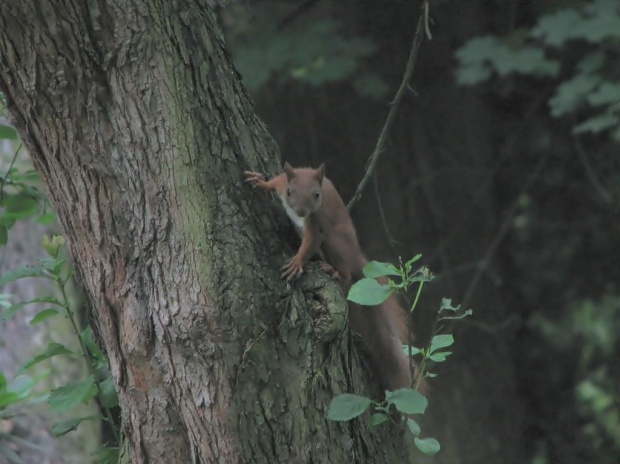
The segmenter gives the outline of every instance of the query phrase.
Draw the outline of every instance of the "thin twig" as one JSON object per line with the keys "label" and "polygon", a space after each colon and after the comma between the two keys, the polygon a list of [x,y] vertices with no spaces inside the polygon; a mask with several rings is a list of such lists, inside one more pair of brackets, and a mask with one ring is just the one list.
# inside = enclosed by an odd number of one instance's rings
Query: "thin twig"
{"label": "thin twig", "polygon": [[292,23],[302,14],[306,11],[312,8],[312,7],[321,0],[307,0],[307,1],[296,7],[295,10],[283,18],[279,23],[277,27],[278,30],[281,30],[287,27]]}
{"label": "thin twig", "polygon": [[376,174],[373,178],[375,190],[375,194],[377,201],[378,207],[384,230],[390,245],[393,249],[396,245],[400,245],[401,243],[395,239],[392,235],[388,225],[387,221],[380,196],[377,178]]}
{"label": "thin twig", "polygon": [[576,134],[573,138],[575,148],[579,158],[585,170],[588,179],[594,188],[606,204],[611,204],[612,198],[608,191],[605,189],[599,181],[593,168],[587,156],[584,148],[579,137]]}
{"label": "thin twig", "polygon": [[547,155],[540,159],[534,170],[531,173],[520,191],[516,196],[501,225],[497,234],[493,240],[489,245],[481,261],[481,264],[472,278],[463,297],[461,305],[465,308],[469,307],[470,301],[477,286],[484,272],[488,270],[489,264],[502,241],[510,229],[511,222],[519,207],[521,197],[528,191],[532,184],[539,176],[546,162],[549,159],[551,151]]}
{"label": "thin twig", "polygon": [[409,87],[409,81],[413,73],[418,53],[424,34],[424,28],[428,26],[428,1],[425,0],[422,6],[408,61],[406,67],[403,78],[391,104],[389,112],[376,144],[375,148],[368,160],[366,166],[366,171],[352,198],[347,205],[348,210],[351,211],[353,207],[359,200],[366,185],[372,176],[380,154],[385,150],[385,146],[389,131],[392,125],[401,102]]}
{"label": "thin twig", "polygon": [[4,194],[4,188],[6,181],[7,178],[13,166],[19,152],[23,145],[23,143],[20,143],[20,144],[16,150],[10,164],[5,176],[3,176],[0,185],[0,204],[2,203]]}
{"label": "thin twig", "polygon": [[[452,227],[450,232],[447,237],[443,238],[436,248],[427,259],[431,262],[442,253],[445,248],[454,241],[472,215],[472,211],[477,207],[479,202],[488,192],[488,190],[501,168],[504,166],[504,162],[514,154],[516,144],[528,125],[529,125],[535,120],[533,117],[541,106],[545,103],[551,94],[548,90],[540,93],[533,101],[522,119],[522,123],[512,132],[511,136],[508,140],[501,148],[499,157],[491,169],[491,173],[486,180],[482,181],[472,195],[473,199],[471,200],[469,209],[464,211],[459,222]],[[447,270],[444,274],[451,272]]]}

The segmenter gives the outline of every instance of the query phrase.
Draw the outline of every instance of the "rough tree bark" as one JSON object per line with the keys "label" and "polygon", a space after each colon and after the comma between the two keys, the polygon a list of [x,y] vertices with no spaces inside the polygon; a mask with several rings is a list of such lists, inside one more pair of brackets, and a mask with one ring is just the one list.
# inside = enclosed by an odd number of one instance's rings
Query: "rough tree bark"
{"label": "rough tree bark", "polygon": [[280,219],[241,182],[240,172],[248,168],[274,173],[278,151],[256,114],[228,58],[220,31],[205,0],[158,2],[112,0],[4,0],[0,5],[0,90],[6,95],[12,119],[28,147],[55,206],[90,307],[93,324],[107,354],[123,410],[123,425],[133,463],[235,462],[400,462],[401,437],[392,430],[370,431],[364,421],[351,425],[328,422],[324,413],[332,395],[345,391],[365,392],[365,374],[345,332],[345,304],[336,286],[318,273],[311,273],[290,289],[280,282],[277,270],[288,254],[274,226]]}

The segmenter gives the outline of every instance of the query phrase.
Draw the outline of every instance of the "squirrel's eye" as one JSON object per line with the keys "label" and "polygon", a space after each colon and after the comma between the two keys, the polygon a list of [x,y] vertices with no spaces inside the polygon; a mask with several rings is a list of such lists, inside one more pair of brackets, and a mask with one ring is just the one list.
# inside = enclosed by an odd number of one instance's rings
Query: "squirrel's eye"
{"label": "squirrel's eye", "polygon": [[320,193],[321,192],[317,191],[315,193],[315,199],[318,199],[320,197]]}
{"label": "squirrel's eye", "polygon": [[291,191],[289,187],[286,192],[289,197],[291,196]]}

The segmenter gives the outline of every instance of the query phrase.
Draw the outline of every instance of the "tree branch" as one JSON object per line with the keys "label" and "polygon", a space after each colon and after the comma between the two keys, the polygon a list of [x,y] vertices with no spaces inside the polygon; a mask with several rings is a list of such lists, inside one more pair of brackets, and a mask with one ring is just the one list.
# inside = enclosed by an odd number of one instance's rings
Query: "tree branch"
{"label": "tree branch", "polygon": [[428,1],[424,0],[413,41],[409,57],[401,83],[391,103],[389,112],[374,149],[366,164],[366,171],[352,198],[347,205],[348,210],[351,211],[353,207],[359,200],[365,187],[373,173],[379,157],[384,150],[388,134],[392,125],[401,102],[405,94],[409,89],[409,81],[413,73],[418,53],[425,30],[430,40],[428,21]]}
{"label": "tree branch", "polygon": [[547,155],[540,159],[536,166],[527,179],[519,193],[516,196],[510,208],[506,214],[497,234],[486,250],[479,266],[471,280],[467,288],[461,304],[463,308],[467,308],[478,284],[483,274],[487,269],[494,255],[505,236],[510,229],[511,222],[519,207],[520,198],[529,190],[531,186],[537,179],[541,173],[543,168],[550,156],[550,151]]}
{"label": "tree branch", "polygon": [[599,181],[593,168],[587,156],[584,148],[578,135],[573,137],[575,149],[582,164],[586,172],[586,176],[594,188],[594,189],[600,196],[606,204],[611,204],[612,198],[608,191],[603,186]]}

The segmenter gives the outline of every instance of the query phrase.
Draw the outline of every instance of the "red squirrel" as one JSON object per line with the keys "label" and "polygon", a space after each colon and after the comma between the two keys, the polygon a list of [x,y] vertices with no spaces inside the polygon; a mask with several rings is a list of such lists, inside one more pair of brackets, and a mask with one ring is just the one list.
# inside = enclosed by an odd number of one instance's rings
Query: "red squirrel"
{"label": "red squirrel", "polygon": [[[320,265],[326,271],[333,270],[346,294],[353,283],[363,277],[362,269],[368,262],[360,248],[355,228],[345,204],[330,180],[326,178],[324,163],[318,169],[304,168],[293,168],[285,162],[284,172],[268,181],[259,173],[248,171],[244,173],[247,182],[268,191],[275,190],[302,240],[298,253],[282,269],[282,277],[288,281],[298,277],[303,273],[303,266],[312,256],[319,255],[325,262]],[[353,330],[361,335],[363,342],[368,348],[371,361],[383,387],[390,390],[412,386],[412,381],[408,358],[403,351],[401,343],[408,343],[407,318],[396,297],[392,296],[380,305],[373,307],[363,307],[349,302],[349,324]]]}

